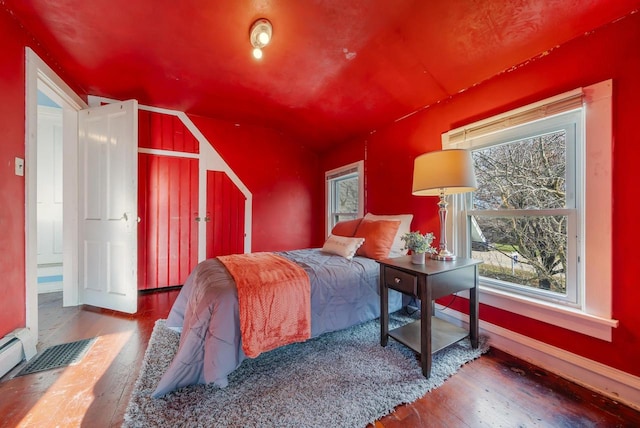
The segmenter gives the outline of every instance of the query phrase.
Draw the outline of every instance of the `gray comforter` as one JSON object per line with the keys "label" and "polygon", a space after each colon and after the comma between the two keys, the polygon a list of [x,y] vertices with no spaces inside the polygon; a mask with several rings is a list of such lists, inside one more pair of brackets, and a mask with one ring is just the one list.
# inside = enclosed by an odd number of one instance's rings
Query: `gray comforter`
{"label": "gray comforter", "polygon": [[[152,396],[159,397],[178,388],[194,384],[213,383],[220,387],[227,387],[227,376],[238,367],[246,357],[243,352],[239,322],[237,293],[234,281],[222,263],[215,259],[209,259],[198,264],[186,281],[169,314],[166,325],[181,333],[179,348],[170,366],[161,379]],[[316,248],[276,253],[299,264],[309,275],[311,286],[311,335],[316,337],[324,333],[343,329],[379,317],[380,313],[379,294],[379,265],[374,260],[356,256],[351,261],[339,256],[327,254]],[[399,293],[391,291],[389,297],[389,312],[400,309],[402,299]]]}

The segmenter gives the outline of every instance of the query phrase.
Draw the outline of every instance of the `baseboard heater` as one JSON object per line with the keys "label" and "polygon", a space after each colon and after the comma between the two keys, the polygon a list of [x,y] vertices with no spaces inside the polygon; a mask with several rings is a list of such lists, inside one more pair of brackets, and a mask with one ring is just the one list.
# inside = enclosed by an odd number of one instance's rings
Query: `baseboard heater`
{"label": "baseboard heater", "polygon": [[35,341],[32,337],[31,333],[27,328],[20,328],[0,339],[0,377],[2,377],[20,363],[24,360],[30,360],[36,353]]}

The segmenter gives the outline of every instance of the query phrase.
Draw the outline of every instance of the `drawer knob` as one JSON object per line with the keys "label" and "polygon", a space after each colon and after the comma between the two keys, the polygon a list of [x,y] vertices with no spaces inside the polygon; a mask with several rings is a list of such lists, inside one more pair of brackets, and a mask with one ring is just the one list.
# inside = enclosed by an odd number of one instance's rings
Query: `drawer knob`
{"label": "drawer knob", "polygon": [[396,278],[395,276],[394,281],[396,284],[400,284],[401,283],[401,279],[397,277]]}

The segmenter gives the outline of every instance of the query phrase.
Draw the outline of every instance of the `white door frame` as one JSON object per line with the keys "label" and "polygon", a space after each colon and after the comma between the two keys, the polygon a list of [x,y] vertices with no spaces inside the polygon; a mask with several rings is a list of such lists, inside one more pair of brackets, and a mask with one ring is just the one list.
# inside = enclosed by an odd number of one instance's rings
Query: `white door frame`
{"label": "white door frame", "polygon": [[37,234],[37,95],[38,88],[63,108],[63,157],[64,161],[63,190],[63,272],[64,306],[78,305],[77,226],[77,175],[78,171],[77,160],[78,135],[77,130],[77,111],[89,107],[34,51],[27,47],[25,51],[26,70],[25,83],[25,236],[25,262],[26,326],[37,339],[38,333]]}

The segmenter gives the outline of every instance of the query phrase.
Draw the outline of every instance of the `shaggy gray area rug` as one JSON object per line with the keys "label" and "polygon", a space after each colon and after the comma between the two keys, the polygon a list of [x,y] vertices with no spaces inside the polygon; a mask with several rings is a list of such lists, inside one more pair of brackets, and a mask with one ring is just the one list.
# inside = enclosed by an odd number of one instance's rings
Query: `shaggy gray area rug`
{"label": "shaggy gray area rug", "polygon": [[[238,369],[230,375],[228,388],[221,389],[213,385],[196,385],[182,388],[156,400],[150,397],[162,375],[169,365],[178,347],[179,335],[165,326],[165,320],[157,320],[125,416],[124,427],[363,427],[389,413],[398,405],[415,401],[429,391],[441,385],[464,364],[478,357],[488,349],[487,339],[481,337],[479,349],[472,349],[467,338],[433,355],[431,378],[424,378],[415,354],[391,338],[386,348],[379,345],[380,328],[379,321],[375,320],[341,331],[326,334],[308,341],[285,346],[244,361]],[[405,323],[410,319],[399,314],[391,314],[390,329]]]}

